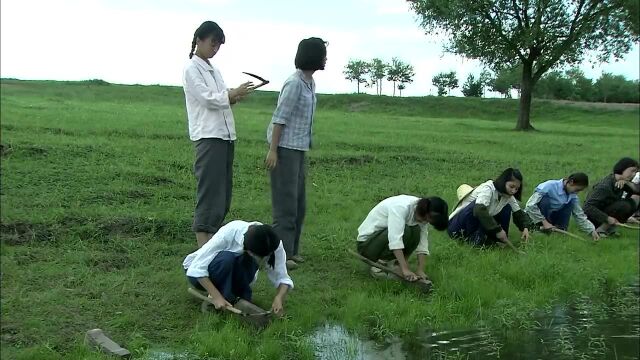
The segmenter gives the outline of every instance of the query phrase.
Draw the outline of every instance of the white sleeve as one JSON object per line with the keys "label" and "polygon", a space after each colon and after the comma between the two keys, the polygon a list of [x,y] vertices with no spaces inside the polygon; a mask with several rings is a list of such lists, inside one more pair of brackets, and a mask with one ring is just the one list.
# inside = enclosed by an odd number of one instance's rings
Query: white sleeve
{"label": "white sleeve", "polygon": [[404,217],[394,208],[390,208],[388,213],[387,224],[387,228],[389,244],[389,249],[391,250],[404,249],[403,236],[406,223]]}
{"label": "white sleeve", "polygon": [[266,273],[269,280],[273,283],[274,287],[278,287],[281,283],[287,285],[292,289],[294,285],[292,280],[288,274],[286,267],[286,254],[284,250],[282,242],[281,241],[278,247],[275,252],[275,261],[273,270],[268,264],[266,267]]}
{"label": "white sleeve", "polygon": [[205,107],[212,110],[226,109],[230,108],[230,104],[227,90],[226,88],[220,92],[215,92],[207,86],[201,74],[197,68],[193,67],[186,67],[184,75],[184,86],[186,91]]}
{"label": "white sleeve", "polygon": [[542,198],[542,194],[536,191],[532,195],[527,202],[525,207],[525,211],[530,218],[533,222],[535,224],[542,222],[544,220],[544,216],[542,214],[538,205]]}
{"label": "white sleeve", "polygon": [[580,205],[579,201],[575,199],[573,208],[572,213],[576,220],[578,226],[584,233],[590,234],[594,232],[595,228],[594,224],[589,221],[586,215]]}
{"label": "white sleeve", "polygon": [[236,232],[234,231],[225,230],[223,226],[200,250],[198,250],[195,257],[187,270],[186,275],[190,277],[200,278],[209,276],[208,267],[213,260],[215,255],[222,251],[228,249],[228,245]]}
{"label": "white sleeve", "polygon": [[485,205],[487,208],[490,205],[493,191],[490,186],[484,185],[482,185],[478,187],[475,201],[477,205],[478,204]]}
{"label": "white sleeve", "polygon": [[512,212],[514,213],[520,210],[521,210],[520,206],[517,200],[514,196],[511,196],[509,199],[509,204],[511,207]]}
{"label": "white sleeve", "polygon": [[428,242],[428,225],[424,224],[426,225],[420,225],[421,230],[420,237],[420,241],[416,249],[416,254],[424,254],[429,255]]}

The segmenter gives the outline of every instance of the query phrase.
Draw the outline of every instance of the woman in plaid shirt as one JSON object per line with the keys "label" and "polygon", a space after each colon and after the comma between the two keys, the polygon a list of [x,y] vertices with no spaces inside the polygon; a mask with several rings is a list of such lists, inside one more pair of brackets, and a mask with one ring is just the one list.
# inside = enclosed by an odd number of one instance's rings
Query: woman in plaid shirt
{"label": "woman in plaid shirt", "polygon": [[319,38],[310,38],[300,41],[295,59],[296,72],[286,80],[280,93],[277,105],[267,132],[267,140],[270,146],[265,162],[267,168],[270,172],[272,197],[273,227],[283,243],[287,258],[287,268],[292,269],[305,260],[299,255],[299,242],[306,209],[305,188],[305,153],[312,147],[312,125],[316,106],[315,83],[313,77],[315,71],[324,69],[326,62],[326,42]]}
{"label": "woman in plaid shirt", "polygon": [[583,208],[589,220],[597,227],[596,231],[602,235],[615,235],[615,225],[621,222],[634,221],[631,217],[638,208],[640,201],[640,185],[636,184],[631,181],[634,175],[638,170],[638,162],[630,158],[623,158],[616,163],[611,174],[604,178],[594,186],[590,194],[588,195]]}

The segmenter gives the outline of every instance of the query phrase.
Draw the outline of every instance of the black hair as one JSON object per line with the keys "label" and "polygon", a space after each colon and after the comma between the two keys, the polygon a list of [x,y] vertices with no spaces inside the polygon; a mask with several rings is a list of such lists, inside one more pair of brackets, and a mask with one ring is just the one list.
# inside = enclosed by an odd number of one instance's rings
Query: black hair
{"label": "black hair", "polygon": [[634,167],[638,167],[638,162],[635,160],[631,158],[627,157],[621,159],[614,165],[613,169],[613,173],[616,174],[621,175],[627,168]]}
{"label": "black hair", "polygon": [[189,54],[189,58],[191,59],[194,53],[196,46],[197,39],[203,40],[213,35],[214,40],[221,44],[225,44],[225,36],[223,31],[216,22],[209,21],[205,21],[197,28],[194,34],[191,47],[191,50]]}
{"label": "black hair", "polygon": [[299,43],[295,59],[295,68],[302,70],[324,70],[324,61],[327,52],[326,47],[326,42],[320,38],[312,37],[303,40]]}
{"label": "black hair", "polygon": [[422,218],[424,218],[428,214],[431,220],[430,223],[436,230],[443,231],[448,227],[448,204],[442,198],[433,196],[435,197],[421,198],[416,205],[416,214]]}
{"label": "black hair", "polygon": [[507,194],[506,183],[513,180],[518,180],[522,183],[518,190],[513,196],[519,201],[521,200],[524,185],[523,182],[523,177],[521,173],[518,169],[511,168],[507,168],[493,182],[495,187],[497,191],[503,194]]}
{"label": "black hair", "polygon": [[244,237],[244,249],[250,251],[260,257],[270,256],[267,262],[272,269],[275,265],[275,251],[279,246],[280,240],[270,225],[252,225]]}
{"label": "black hair", "polygon": [[575,185],[586,187],[588,187],[589,183],[589,180],[587,174],[580,172],[576,173],[574,173],[570,175],[567,179],[568,182],[572,182]]}

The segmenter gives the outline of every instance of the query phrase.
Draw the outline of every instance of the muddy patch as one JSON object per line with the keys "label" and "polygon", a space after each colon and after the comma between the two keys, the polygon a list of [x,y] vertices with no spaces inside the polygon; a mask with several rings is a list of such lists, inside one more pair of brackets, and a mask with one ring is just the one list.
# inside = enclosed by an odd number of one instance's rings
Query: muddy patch
{"label": "muddy patch", "polygon": [[0,144],[0,156],[4,157],[12,153],[13,151],[13,147],[9,144]]}
{"label": "muddy patch", "polygon": [[25,146],[21,146],[17,147],[17,149],[20,153],[25,155],[29,157],[42,157],[47,156],[49,152],[46,148],[38,146],[32,145],[23,145]]}
{"label": "muddy patch", "polygon": [[145,185],[158,186],[171,185],[176,183],[174,180],[164,176],[154,175],[139,175],[138,178],[139,182]]}
{"label": "muddy patch", "polygon": [[139,202],[148,203],[154,196],[153,194],[141,189],[130,189],[130,190],[110,192],[105,192],[91,195],[87,197],[85,201],[92,203],[98,203],[104,205],[125,205],[134,202]]}
{"label": "muddy patch", "polygon": [[51,242],[55,240],[54,234],[49,227],[43,224],[35,224],[24,222],[15,222],[17,223],[0,224],[0,236],[4,244],[9,245],[24,245],[33,242]]}
{"label": "muddy patch", "polygon": [[192,172],[192,166],[194,166],[190,163],[182,162],[177,162],[173,161],[175,162],[171,162],[163,164],[163,166],[165,166],[171,169],[175,170],[179,172]]}
{"label": "muddy patch", "polygon": [[178,222],[172,222],[150,218],[143,218],[124,217],[114,219],[104,220],[97,225],[97,230],[93,236],[97,236],[102,238],[110,236],[131,236],[135,237],[142,236],[159,236],[184,239],[185,237],[190,235],[190,231],[191,225],[190,221]]}
{"label": "muddy patch", "polygon": [[25,331],[21,331],[20,326],[7,322],[3,315],[3,320],[1,328],[1,335],[0,337],[2,344],[17,346],[21,346],[33,344],[36,340],[25,335]]}
{"label": "muddy patch", "polygon": [[105,272],[110,272],[120,270],[127,268],[131,268],[136,266],[135,262],[130,258],[128,254],[124,253],[101,253],[99,254],[94,254],[87,260],[86,264],[93,269]]}
{"label": "muddy patch", "polygon": [[335,166],[342,167],[363,166],[372,163],[376,161],[376,157],[372,155],[365,155],[343,156],[336,157],[332,157],[312,158],[309,162],[310,166]]}

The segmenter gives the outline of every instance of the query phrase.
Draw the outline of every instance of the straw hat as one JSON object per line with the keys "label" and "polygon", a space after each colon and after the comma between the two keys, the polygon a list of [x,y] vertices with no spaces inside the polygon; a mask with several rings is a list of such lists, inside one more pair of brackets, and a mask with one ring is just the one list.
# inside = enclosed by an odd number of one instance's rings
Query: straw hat
{"label": "straw hat", "polygon": [[460,202],[462,200],[471,193],[474,189],[473,187],[467,184],[461,184],[457,189],[457,198]]}

